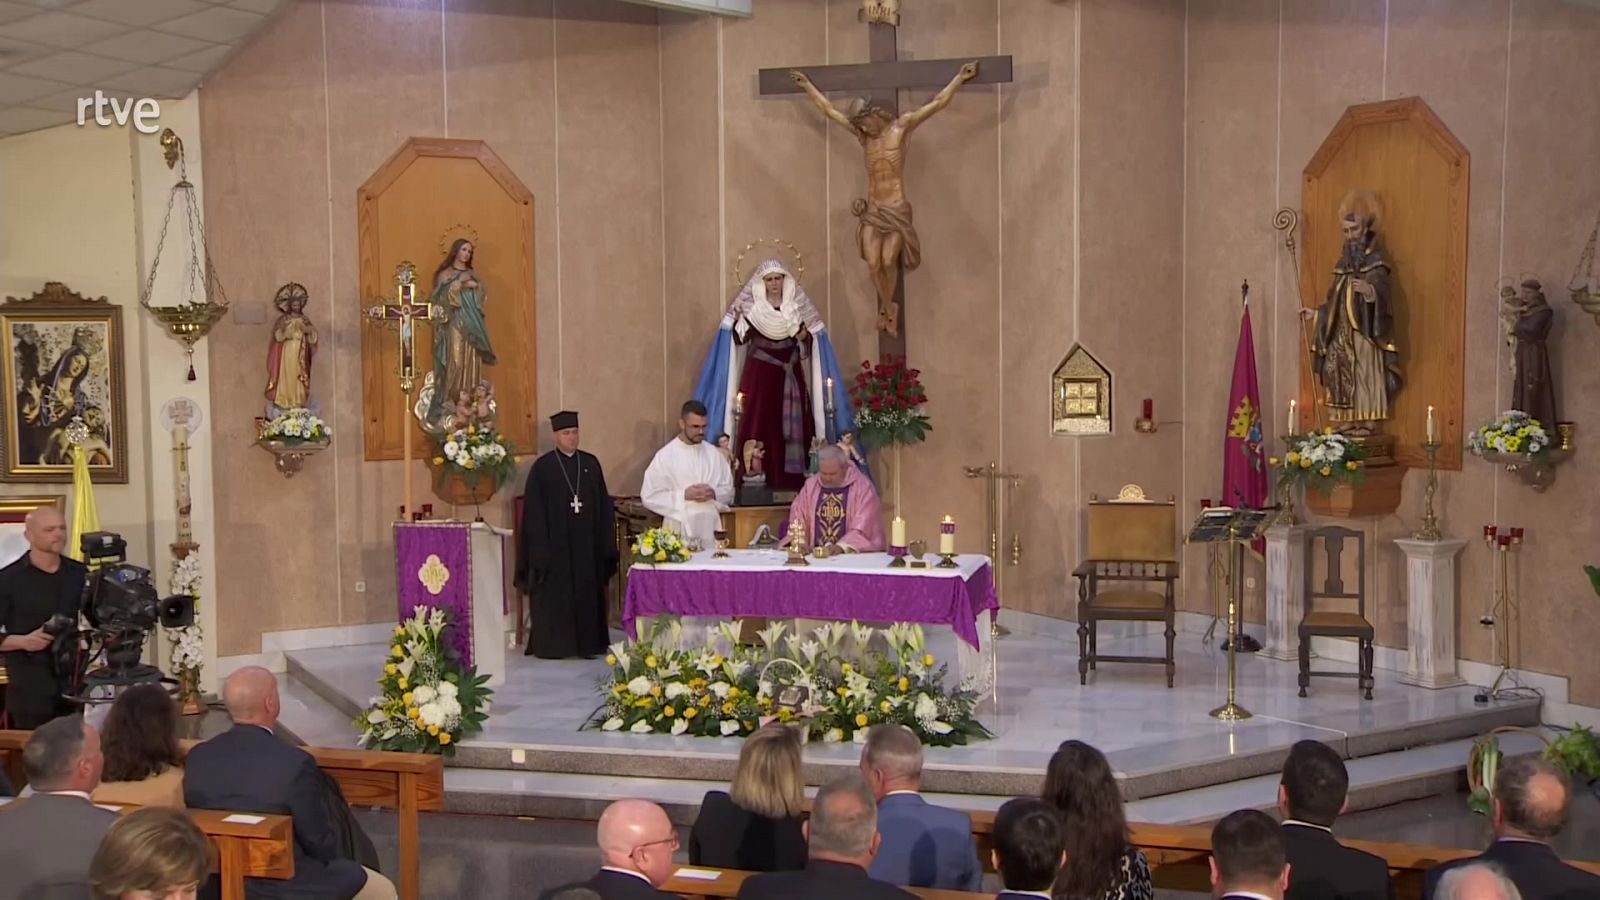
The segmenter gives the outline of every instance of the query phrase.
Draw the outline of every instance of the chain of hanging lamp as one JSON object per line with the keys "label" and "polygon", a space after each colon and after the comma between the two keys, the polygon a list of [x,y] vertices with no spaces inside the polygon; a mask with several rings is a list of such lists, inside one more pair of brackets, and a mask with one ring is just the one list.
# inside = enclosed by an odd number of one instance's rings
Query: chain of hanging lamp
{"label": "chain of hanging lamp", "polygon": [[[160,139],[169,168],[177,168],[179,179],[171,190],[150,268],[141,296],[141,305],[159,320],[172,336],[184,344],[189,366],[186,380],[196,381],[193,361],[195,344],[208,333],[228,310],[228,299],[211,261],[205,240],[202,220],[193,185],[188,178],[181,140],[169,129],[165,129]],[[178,304],[153,304],[152,298],[163,251],[174,209],[181,203],[189,245],[189,252],[181,282],[181,294]]]}

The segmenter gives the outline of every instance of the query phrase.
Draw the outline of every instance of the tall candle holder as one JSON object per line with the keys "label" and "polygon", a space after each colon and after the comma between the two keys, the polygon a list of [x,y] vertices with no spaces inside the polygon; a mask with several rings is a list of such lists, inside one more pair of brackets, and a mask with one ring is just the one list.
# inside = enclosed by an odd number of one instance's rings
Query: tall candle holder
{"label": "tall candle holder", "polygon": [[1488,612],[1479,619],[1480,624],[1492,632],[1492,659],[1500,670],[1492,684],[1474,696],[1475,703],[1484,704],[1499,697],[1502,685],[1513,673],[1520,660],[1520,599],[1517,588],[1520,571],[1516,558],[1524,541],[1525,532],[1522,527],[1500,527],[1491,523],[1483,528],[1484,541],[1494,555],[1491,564],[1491,598]]}
{"label": "tall candle holder", "polygon": [[1440,541],[1442,536],[1434,506],[1438,483],[1436,456],[1441,443],[1435,440],[1426,440],[1421,445],[1428,460],[1428,477],[1424,494],[1424,507],[1421,525],[1413,535],[1413,539],[1425,541]]}
{"label": "tall candle holder", "polygon": [[[1278,522],[1285,525],[1293,525],[1298,524],[1293,496],[1294,486],[1293,479],[1280,479],[1279,494],[1280,511]],[[1281,437],[1287,450],[1292,450],[1299,435],[1291,433]],[[1291,416],[1294,409],[1294,402],[1291,400]],[[1272,477],[1277,477],[1278,473],[1274,472]]]}

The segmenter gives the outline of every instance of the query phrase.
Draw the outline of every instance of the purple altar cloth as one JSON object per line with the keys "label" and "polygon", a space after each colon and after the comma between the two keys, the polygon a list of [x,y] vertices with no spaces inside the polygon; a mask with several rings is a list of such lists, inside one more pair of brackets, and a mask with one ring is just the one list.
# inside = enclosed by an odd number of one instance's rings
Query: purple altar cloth
{"label": "purple altar cloth", "polygon": [[457,653],[464,667],[474,665],[473,635],[471,530],[469,523],[425,522],[396,522],[394,526],[399,621],[411,618],[417,606],[442,608],[451,616],[451,624],[443,635],[444,642]]}
{"label": "purple altar cloth", "polygon": [[635,619],[653,617],[664,613],[678,616],[796,618],[874,622],[908,622],[949,625],[960,639],[978,649],[977,620],[982,613],[999,607],[989,564],[984,563],[968,578],[875,574],[869,571],[720,570],[680,569],[668,565],[634,567],[629,571],[622,622],[625,633],[633,636]]}

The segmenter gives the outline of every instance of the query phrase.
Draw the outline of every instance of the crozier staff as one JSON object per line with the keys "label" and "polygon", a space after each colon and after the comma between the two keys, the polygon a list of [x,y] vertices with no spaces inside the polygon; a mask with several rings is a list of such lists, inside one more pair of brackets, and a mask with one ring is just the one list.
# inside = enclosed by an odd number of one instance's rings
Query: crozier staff
{"label": "crozier staff", "polygon": [[62,696],[65,687],[52,668],[49,651],[53,638],[43,628],[57,614],[71,617],[75,623],[87,575],[87,566],[62,554],[67,540],[63,514],[51,507],[41,507],[28,514],[25,521],[25,536],[30,548],[26,554],[0,571],[0,628],[5,631],[0,646],[4,654],[9,683],[5,701],[10,728],[30,730],[72,711]]}

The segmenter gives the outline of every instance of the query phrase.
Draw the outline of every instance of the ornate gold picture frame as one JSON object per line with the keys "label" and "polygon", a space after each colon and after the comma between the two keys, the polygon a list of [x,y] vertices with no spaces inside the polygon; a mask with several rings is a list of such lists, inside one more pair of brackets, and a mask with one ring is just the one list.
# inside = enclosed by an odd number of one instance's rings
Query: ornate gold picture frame
{"label": "ornate gold picture frame", "polygon": [[58,282],[51,282],[29,298],[8,297],[0,307],[0,332],[3,336],[4,427],[0,429],[0,455],[4,461],[4,481],[20,483],[66,483],[72,479],[71,450],[66,431],[76,418],[82,420],[89,434],[85,444],[91,478],[95,483],[128,483],[128,449],[122,309],[103,298],[85,298]]}

